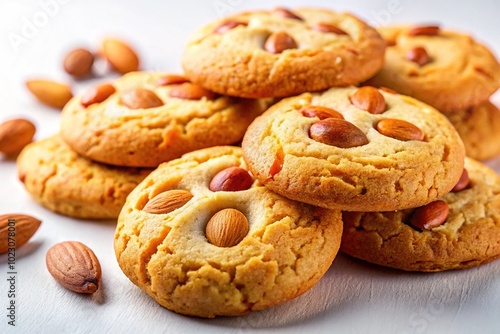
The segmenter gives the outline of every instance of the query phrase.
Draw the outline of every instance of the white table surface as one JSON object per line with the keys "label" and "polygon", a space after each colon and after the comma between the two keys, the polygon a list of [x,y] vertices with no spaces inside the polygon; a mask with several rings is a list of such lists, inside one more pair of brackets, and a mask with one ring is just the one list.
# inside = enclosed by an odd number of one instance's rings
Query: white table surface
{"label": "white table surface", "polygon": [[[16,261],[16,327],[7,325],[7,255],[0,255],[0,333],[244,333],[248,332],[301,333],[500,333],[500,260],[474,269],[431,274],[406,273],[373,266],[339,255],[327,273],[315,287],[297,299],[271,309],[236,318],[198,319],[178,315],[161,307],[128,280],[118,267],[113,250],[114,222],[76,220],[52,213],[35,203],[24,190],[16,175],[15,162],[0,158],[0,213],[22,212],[43,219],[42,226],[29,243],[18,250]],[[96,49],[104,36],[118,36],[132,43],[139,52],[145,70],[178,71],[181,53],[187,36],[200,25],[220,16],[246,9],[272,8],[285,2],[274,1],[213,0],[207,1],[107,1],[49,0],[29,1],[1,0],[0,8],[0,122],[15,117],[26,117],[36,123],[38,139],[57,133],[59,126],[59,111],[39,105],[23,86],[26,78],[41,77],[72,82],[77,93],[96,82],[116,77],[114,73],[88,81],[74,82],[61,70],[61,61],[66,51],[78,46]],[[440,22],[444,26],[469,32],[500,54],[500,2],[496,0],[456,1],[388,0],[366,1],[289,1],[285,5],[291,7],[310,5],[351,11],[373,24]],[[61,288],[49,275],[45,265],[45,253],[53,244],[66,240],[78,240],[92,248],[100,260],[103,270],[103,284],[99,292],[92,296],[81,296]],[[500,173],[500,158],[486,162]],[[494,100],[500,102],[499,93]]]}

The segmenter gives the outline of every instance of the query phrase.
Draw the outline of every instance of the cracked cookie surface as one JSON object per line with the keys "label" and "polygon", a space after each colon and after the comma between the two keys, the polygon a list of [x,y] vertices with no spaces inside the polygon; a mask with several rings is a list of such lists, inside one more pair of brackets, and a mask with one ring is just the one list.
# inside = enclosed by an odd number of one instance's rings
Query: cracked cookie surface
{"label": "cracked cookie surface", "polygon": [[57,135],[30,144],[22,151],[17,160],[18,176],[28,192],[36,201],[51,210],[64,215],[78,218],[95,219],[116,219],[125,201],[127,195],[144,179],[151,170],[134,168],[117,167],[96,163],[80,156],[69,148],[59,135]]}
{"label": "cracked cookie surface", "polygon": [[466,189],[446,194],[441,198],[449,205],[449,213],[445,223],[430,230],[418,231],[407,223],[415,209],[411,209],[393,212],[361,213],[343,212],[344,228],[341,250],[354,257],[379,265],[411,271],[421,271],[430,272],[473,267],[494,260],[500,256],[500,176],[488,167],[470,158],[465,159],[465,168],[469,174],[470,184]]}
{"label": "cracked cookie surface", "polygon": [[[425,204],[446,193],[456,184],[463,170],[464,146],[458,134],[446,117],[433,108],[409,97],[369,87],[370,96],[359,97],[358,93],[361,89],[349,87],[331,89],[322,93],[307,93],[281,101],[270,108],[250,125],[242,143],[245,160],[253,174],[270,189],[286,197],[322,207],[353,211],[382,211],[409,208]],[[321,111],[316,112],[321,116],[307,115],[307,109],[325,108],[340,114],[342,124],[350,123],[350,127],[338,127],[330,118],[322,119]],[[352,103],[357,95],[359,100],[377,101],[385,104],[378,114],[365,111]],[[405,121],[403,134],[420,131],[423,140],[401,140],[388,136],[398,132],[400,120]],[[311,129],[321,123],[325,132],[319,136],[339,142],[330,144],[311,138]],[[341,147],[344,143],[352,144],[353,139],[365,139],[352,147]],[[378,126],[382,120],[390,126],[379,130]]]}
{"label": "cracked cookie surface", "polygon": [[245,97],[280,97],[296,95],[308,91],[319,91],[335,86],[344,86],[357,84],[373,76],[382,66],[385,47],[385,42],[375,30],[351,14],[334,12],[326,9],[300,8],[290,11],[283,8],[269,11],[255,11],[236,14],[213,22],[197,30],[189,40],[182,56],[183,69],[189,78],[207,88],[222,94]]}
{"label": "cracked cookie surface", "polygon": [[[270,191],[252,177],[253,182],[244,189],[237,191],[211,191],[211,181],[220,171],[230,167],[246,168],[240,148],[227,146],[206,149],[186,154],[181,158],[163,164],[149,175],[129,196],[118,220],[114,244],[117,260],[122,270],[128,278],[166,308],[178,313],[202,317],[234,316],[270,307],[296,297],[311,288],[327,271],[338,251],[342,231],[341,212],[337,210],[328,210],[289,200]],[[226,208],[237,209],[248,218],[249,232],[237,245],[230,247],[220,247],[210,243],[205,234],[206,224],[214,214]],[[193,197],[176,210],[163,214],[152,214],[146,210],[148,203],[157,196],[173,189],[188,191]]]}
{"label": "cracked cookie surface", "polygon": [[[500,86],[500,64],[491,51],[468,35],[450,30],[436,29],[432,35],[420,34],[414,35],[415,29],[420,27],[406,26],[382,27],[377,30],[388,42],[383,68],[373,78],[368,81],[368,85],[388,87],[402,94],[411,96],[434,107],[440,111],[449,113],[467,109],[487,100]],[[414,52],[415,47],[424,49],[427,56],[422,57],[422,50],[419,55]]]}
{"label": "cracked cookie surface", "polygon": [[[177,158],[183,154],[194,150],[217,145],[230,145],[240,141],[247,127],[255,117],[265,110],[266,102],[262,100],[241,99],[217,95],[189,82],[181,77],[165,73],[147,72],[134,72],[126,75],[111,83],[116,90],[103,101],[91,104],[86,107],[82,105],[83,94],[74,97],[63,109],[61,123],[61,132],[64,139],[76,152],[92,160],[119,166],[144,167],[156,167],[162,162]],[[144,108],[136,101],[151,101],[150,95],[156,96],[154,107]],[[130,90],[136,89],[149,90],[149,95],[145,97],[138,94],[131,97]],[[176,77],[177,81],[168,82],[165,78]],[[126,105],[124,101],[132,104],[133,108]]]}

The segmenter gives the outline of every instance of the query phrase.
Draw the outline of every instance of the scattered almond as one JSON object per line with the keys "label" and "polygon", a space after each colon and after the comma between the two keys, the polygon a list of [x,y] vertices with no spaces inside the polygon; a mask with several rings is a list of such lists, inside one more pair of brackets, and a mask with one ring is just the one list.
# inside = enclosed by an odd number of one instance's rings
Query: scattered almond
{"label": "scattered almond", "polygon": [[25,244],[34,234],[40,226],[41,221],[28,215],[20,214],[5,214],[0,216],[0,254],[7,253],[10,248],[18,248]]}
{"label": "scattered almond", "polygon": [[82,96],[80,102],[82,106],[87,107],[93,104],[102,102],[106,100],[110,96],[115,93],[116,90],[112,84],[106,83],[91,88],[86,91]]}
{"label": "scattered almond", "polygon": [[253,179],[248,172],[244,169],[240,167],[230,167],[221,171],[214,176],[210,183],[209,188],[212,191],[237,191],[246,190],[250,188],[253,183]]}
{"label": "scattered almond", "polygon": [[131,109],[145,109],[158,107],[163,105],[163,101],[152,91],[147,89],[137,87],[122,91],[120,99],[122,104],[126,106]]}
{"label": "scattered almond", "polygon": [[209,242],[214,245],[220,247],[231,247],[236,245],[242,241],[249,231],[249,224],[245,215],[237,209],[223,209],[212,216],[206,227],[206,236]]}
{"label": "scattered almond", "polygon": [[143,211],[153,214],[166,214],[171,212],[185,205],[193,196],[189,191],[183,190],[176,189],[163,192],[157,195],[153,198],[144,206]]}
{"label": "scattered almond", "polygon": [[30,92],[42,103],[55,108],[62,109],[66,104],[73,96],[71,89],[68,85],[49,80],[34,79],[26,81],[26,85]]}
{"label": "scattered almond", "polygon": [[79,48],[71,51],[66,56],[63,63],[63,67],[66,72],[71,75],[75,77],[84,77],[90,75],[94,61],[94,56],[89,50]]}
{"label": "scattered almond", "polygon": [[25,119],[13,119],[0,124],[0,152],[9,155],[15,155],[19,154],[26,145],[32,142],[36,129],[33,123]]}
{"label": "scattered almond", "polygon": [[93,251],[85,245],[76,241],[66,241],[55,245],[49,249],[46,255],[46,265],[50,273],[59,284],[72,291],[79,293],[93,293],[97,291],[99,287],[101,279],[101,267],[99,262]]}
{"label": "scattered almond", "polygon": [[102,44],[101,53],[102,55],[118,73],[124,74],[130,72],[139,70],[139,59],[137,54],[132,47],[123,41],[115,38],[108,38],[103,40]]}

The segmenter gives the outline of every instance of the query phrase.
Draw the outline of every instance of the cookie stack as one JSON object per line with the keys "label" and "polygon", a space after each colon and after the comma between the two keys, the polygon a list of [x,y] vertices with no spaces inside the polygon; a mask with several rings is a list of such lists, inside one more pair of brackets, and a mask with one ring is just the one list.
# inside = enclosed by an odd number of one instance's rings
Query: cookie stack
{"label": "cookie stack", "polygon": [[500,86],[500,64],[491,51],[468,35],[450,30],[444,30],[437,26],[396,26],[377,29],[387,41],[388,45],[383,68],[367,83],[370,85],[387,87],[400,93],[414,97],[434,107],[446,115],[455,127],[463,139],[468,156],[477,160],[484,160],[492,158],[500,154],[500,112],[497,107],[487,100]]}

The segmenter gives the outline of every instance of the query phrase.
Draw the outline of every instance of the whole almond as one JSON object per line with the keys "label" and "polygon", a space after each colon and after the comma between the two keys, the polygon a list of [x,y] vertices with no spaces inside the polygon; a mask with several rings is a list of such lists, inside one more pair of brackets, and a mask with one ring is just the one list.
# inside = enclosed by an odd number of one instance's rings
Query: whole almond
{"label": "whole almond", "polygon": [[312,26],[311,29],[319,32],[328,33],[333,33],[339,35],[347,35],[347,33],[343,30],[331,24],[321,22],[317,24]]}
{"label": "whole almond", "polygon": [[217,98],[217,94],[211,91],[206,89],[199,85],[192,83],[187,82],[176,86],[172,87],[168,95],[175,98],[187,99],[192,100],[200,100],[204,98],[208,100],[214,100]]}
{"label": "whole almond", "polygon": [[158,107],[163,105],[163,101],[152,91],[147,89],[137,87],[126,90],[121,93],[120,100],[122,104],[131,109],[145,109]]}
{"label": "whole almond", "polygon": [[395,119],[383,119],[376,124],[376,128],[378,132],[386,136],[403,141],[408,141],[412,140],[423,141],[425,136],[421,129],[413,124],[403,120]]}
{"label": "whole almond", "polygon": [[226,21],[221,24],[214,29],[213,32],[217,34],[221,34],[225,32],[233,29],[240,25],[247,26],[247,23],[236,21]]}
{"label": "whole almond", "polygon": [[253,180],[249,173],[244,169],[240,167],[230,167],[221,171],[214,176],[209,185],[209,189],[214,192],[219,191],[237,191],[246,190],[250,188],[253,183]]}
{"label": "whole almond", "polygon": [[84,93],[81,98],[81,106],[87,107],[91,105],[96,103],[100,103],[104,101],[113,94],[114,94],[116,90],[113,85],[109,84],[110,83],[106,83],[90,88]]}
{"label": "whole almond", "polygon": [[430,61],[430,57],[427,52],[425,48],[421,47],[416,47],[412,49],[406,54],[406,58],[411,61],[419,65],[419,66],[423,66],[429,63]]}
{"label": "whole almond", "polygon": [[181,84],[187,82],[189,82],[189,80],[183,76],[179,75],[172,74],[168,75],[165,75],[160,77],[157,81],[157,85],[160,86],[164,86],[176,84]]}
{"label": "whole almond", "polygon": [[434,36],[440,33],[440,27],[436,25],[428,25],[426,26],[418,26],[411,29],[408,33],[409,36]]}
{"label": "whole almond", "polygon": [[49,272],[59,284],[72,291],[79,293],[86,293],[90,294],[96,292],[99,287],[101,279],[101,267],[99,262],[93,251],[85,245],[76,241],[66,241],[53,246],[47,251],[46,258],[46,265]]}
{"label": "whole almond", "polygon": [[87,76],[92,72],[92,68],[94,61],[94,55],[89,51],[85,49],[80,48],[70,51],[65,57],[63,63],[63,67],[66,72],[71,75],[75,77],[83,77]]}
{"label": "whole almond", "polygon": [[220,247],[231,247],[236,245],[242,241],[249,231],[249,224],[245,215],[237,209],[223,209],[212,216],[206,226],[206,236],[209,242],[214,245]]}
{"label": "whole almond", "polygon": [[413,213],[410,219],[410,224],[416,228],[420,230],[429,230],[433,228],[437,227],[443,224],[446,220],[448,216],[449,212],[449,206],[445,201],[441,200],[437,200],[426,205],[418,208],[413,212]]}
{"label": "whole almond", "polygon": [[301,112],[303,116],[311,118],[316,117],[317,117],[321,120],[328,118],[338,118],[342,119],[344,118],[342,114],[335,110],[330,108],[320,106],[316,106],[310,105],[312,106],[307,106],[302,108],[300,111]]}
{"label": "whole almond", "polygon": [[26,145],[32,142],[36,129],[34,124],[28,120],[24,119],[13,119],[0,124],[0,152],[9,155],[15,155],[19,154]]}
{"label": "whole almond", "polygon": [[280,31],[272,34],[268,37],[264,45],[264,49],[268,52],[274,54],[278,54],[288,49],[294,49],[298,47],[294,39],[289,35],[286,32]]}
{"label": "whole almond", "polygon": [[171,212],[185,205],[193,196],[189,191],[176,189],[166,191],[159,194],[154,197],[144,206],[143,211],[153,214],[166,214]]}
{"label": "whole almond", "polygon": [[40,226],[41,221],[31,216],[22,214],[5,214],[0,216],[0,254],[7,253],[10,248],[18,248],[25,244],[34,234]]}
{"label": "whole almond", "polygon": [[303,20],[302,17],[299,16],[294,13],[290,10],[286,8],[282,7],[275,7],[273,11],[275,15],[285,18],[300,20],[302,21]]}
{"label": "whole almond", "polygon": [[343,148],[348,148],[365,145],[369,142],[364,132],[363,132],[353,124],[343,119],[333,118],[326,118],[328,119],[321,120],[311,126],[309,130],[309,134],[312,139],[325,144]]}
{"label": "whole almond", "polygon": [[49,80],[35,79],[26,81],[26,85],[30,92],[42,103],[51,107],[55,108],[62,109],[66,104],[73,96],[71,89],[68,85]]}
{"label": "whole almond", "polygon": [[115,38],[108,38],[103,40],[102,44],[101,53],[102,55],[118,73],[124,74],[130,72],[139,70],[139,59],[137,54],[132,47],[123,41]]}
{"label": "whole almond", "polygon": [[458,182],[457,183],[451,191],[453,192],[457,192],[461,191],[465,189],[469,186],[470,182],[469,176],[467,171],[468,170],[464,169]]}
{"label": "whole almond", "polygon": [[386,108],[386,104],[384,96],[376,88],[369,86],[365,86],[357,89],[353,95],[350,98],[351,103],[358,108],[369,112],[373,114],[380,114],[384,112]]}

